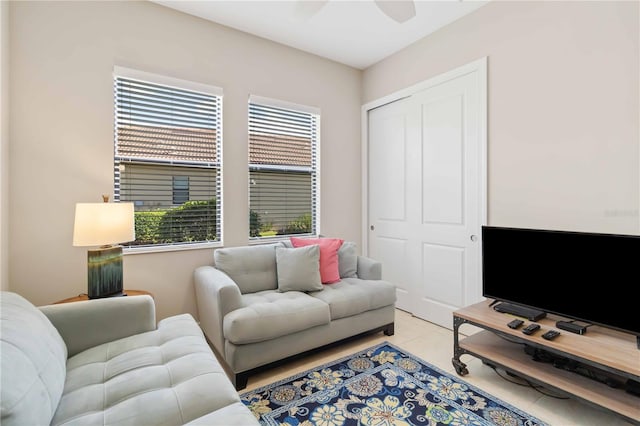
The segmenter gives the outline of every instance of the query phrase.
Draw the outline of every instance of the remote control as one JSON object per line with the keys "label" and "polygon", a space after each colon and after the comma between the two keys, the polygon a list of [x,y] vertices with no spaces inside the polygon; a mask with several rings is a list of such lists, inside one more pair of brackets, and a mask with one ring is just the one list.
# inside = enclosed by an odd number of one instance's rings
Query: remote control
{"label": "remote control", "polygon": [[527,335],[530,335],[537,331],[539,328],[540,330],[540,326],[539,324],[531,323],[523,329],[522,330],[523,333]]}
{"label": "remote control", "polygon": [[560,332],[556,330],[549,330],[542,335],[543,338],[547,340],[551,340],[555,339],[559,334],[560,336]]}
{"label": "remote control", "polygon": [[514,329],[518,329],[524,322],[524,321],[519,319],[515,319],[513,320],[507,324],[509,328]]}

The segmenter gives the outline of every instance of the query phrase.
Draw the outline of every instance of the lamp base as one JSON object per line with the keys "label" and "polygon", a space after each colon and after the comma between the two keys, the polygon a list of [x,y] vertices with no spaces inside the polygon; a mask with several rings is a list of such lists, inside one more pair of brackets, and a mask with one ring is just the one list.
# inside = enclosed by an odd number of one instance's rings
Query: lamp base
{"label": "lamp base", "polygon": [[89,299],[93,299],[118,296],[124,295],[123,290],[122,246],[117,245],[115,246],[105,247],[93,250],[88,250],[88,295]]}

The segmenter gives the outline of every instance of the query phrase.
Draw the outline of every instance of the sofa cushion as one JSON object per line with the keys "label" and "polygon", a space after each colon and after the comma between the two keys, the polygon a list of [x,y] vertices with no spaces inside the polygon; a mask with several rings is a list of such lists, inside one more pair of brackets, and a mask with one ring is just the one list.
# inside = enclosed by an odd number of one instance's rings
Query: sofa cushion
{"label": "sofa cushion", "polygon": [[65,380],[67,351],[66,345],[57,330],[40,310],[24,298],[16,293],[3,291],[0,297],[0,318],[1,330],[0,335],[1,373],[1,418],[0,422],[3,426],[14,425],[40,425],[49,424],[54,415],[62,394]]}
{"label": "sofa cushion", "polygon": [[388,282],[380,280],[364,280],[357,278],[346,278],[336,283],[329,285],[325,285],[321,291],[309,293],[309,295],[325,302],[329,305],[332,320],[359,314],[363,312],[394,304],[396,300],[396,293],[395,286]]}
{"label": "sofa cushion", "polygon": [[329,284],[334,283],[340,280],[338,257],[337,253],[344,241],[343,239],[327,238],[303,238],[291,237],[290,240],[294,247],[301,247],[311,245],[320,245],[320,271],[321,279],[323,284]]}
{"label": "sofa cushion", "polygon": [[[351,241],[344,241],[337,252],[338,260],[339,274],[340,278],[358,278],[357,272],[358,262],[357,245]],[[293,246],[290,240],[286,240],[282,241],[283,247],[292,248]]]}
{"label": "sofa cushion", "polygon": [[241,293],[251,293],[264,290],[271,290],[277,288],[276,256],[275,247],[282,247],[281,243],[263,245],[221,248],[214,251],[214,255],[215,267],[228,275],[237,284],[240,289]]}
{"label": "sofa cushion", "polygon": [[312,297],[305,293],[293,291],[283,293],[276,291],[264,291],[242,296],[244,307],[231,312],[225,315],[223,323],[223,332],[226,339],[235,344],[244,344],[269,340],[330,322],[329,306],[318,298]]}
{"label": "sofa cushion", "polygon": [[183,314],[160,321],[156,330],[121,339],[86,350],[70,358],[67,363],[67,376],[63,395],[51,424],[119,424],[123,425],[162,424],[184,424],[220,408],[239,401],[238,395],[207,343],[198,325],[190,314]]}
{"label": "sofa cushion", "polygon": [[339,272],[340,278],[357,278],[357,257],[358,257],[355,243],[350,241],[346,241],[345,240],[338,251],[338,256]]}
{"label": "sofa cushion", "polygon": [[308,247],[292,248],[276,247],[276,256],[278,289],[280,292],[293,291],[316,291],[322,289],[322,285],[319,268],[320,250],[318,245],[306,246]]}

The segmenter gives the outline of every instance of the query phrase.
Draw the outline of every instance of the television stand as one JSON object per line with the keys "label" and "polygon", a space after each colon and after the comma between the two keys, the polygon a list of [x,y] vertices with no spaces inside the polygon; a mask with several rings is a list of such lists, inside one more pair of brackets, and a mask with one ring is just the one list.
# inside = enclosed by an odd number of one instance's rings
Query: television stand
{"label": "television stand", "polygon": [[[457,373],[462,376],[469,374],[466,364],[460,360],[462,355],[470,355],[519,377],[601,409],[612,412],[635,424],[640,424],[640,397],[621,387],[615,388],[567,370],[558,368],[549,363],[535,362],[523,349],[523,344],[561,357],[576,361],[604,374],[615,376],[628,383],[640,382],[640,364],[636,336],[596,325],[590,326],[588,334],[582,335],[564,332],[552,341],[544,340],[541,335],[550,329],[555,329],[555,321],[566,319],[549,314],[537,322],[542,328],[533,335],[524,335],[520,329],[511,329],[506,325],[514,317],[496,311],[489,305],[489,301],[483,301],[458,310],[453,313],[454,345],[452,363]],[[460,336],[460,328],[465,323],[484,329],[467,337]]]}

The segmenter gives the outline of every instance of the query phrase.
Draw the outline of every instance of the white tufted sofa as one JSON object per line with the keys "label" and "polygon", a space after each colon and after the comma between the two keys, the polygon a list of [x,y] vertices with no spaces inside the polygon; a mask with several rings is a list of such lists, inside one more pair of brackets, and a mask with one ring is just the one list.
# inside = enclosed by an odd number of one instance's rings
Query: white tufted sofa
{"label": "white tufted sofa", "polygon": [[15,292],[1,292],[1,347],[1,424],[5,426],[16,425],[210,425],[258,425],[257,420],[241,402],[237,393],[207,343],[196,321],[188,313],[161,320],[156,327],[154,302],[150,296],[121,297],[36,307]]}
{"label": "white tufted sofa", "polygon": [[382,331],[387,335],[394,335],[396,291],[394,284],[381,279],[382,267],[380,262],[356,254],[355,242],[344,242],[338,252],[340,281],[323,286],[320,291],[279,291],[278,286],[276,248],[288,246],[282,243],[216,249],[214,253],[214,265],[199,266],[194,272],[198,316],[204,333],[219,356],[228,366],[236,389],[241,390],[246,386],[249,376],[266,368],[270,368],[292,357],[364,333]]}

